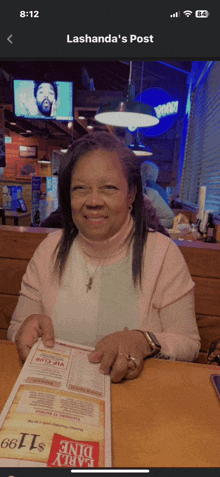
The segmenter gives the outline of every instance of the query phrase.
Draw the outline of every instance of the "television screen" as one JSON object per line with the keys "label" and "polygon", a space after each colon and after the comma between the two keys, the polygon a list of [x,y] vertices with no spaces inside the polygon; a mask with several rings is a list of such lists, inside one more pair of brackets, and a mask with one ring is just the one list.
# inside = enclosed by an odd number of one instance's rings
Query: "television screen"
{"label": "television screen", "polygon": [[54,82],[44,81],[20,80],[14,80],[14,113],[16,117],[20,117],[36,119],[44,119],[63,120],[70,121],[74,119],[73,110],[73,82],[68,82],[58,81]]}

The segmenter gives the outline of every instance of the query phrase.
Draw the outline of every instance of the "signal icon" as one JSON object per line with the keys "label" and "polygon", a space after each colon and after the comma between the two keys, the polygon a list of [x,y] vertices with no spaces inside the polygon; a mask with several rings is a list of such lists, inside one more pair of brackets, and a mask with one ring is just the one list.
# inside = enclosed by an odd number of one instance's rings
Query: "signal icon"
{"label": "signal icon", "polygon": [[180,17],[180,11],[179,11],[177,12],[176,12],[170,15],[171,18],[175,18]]}
{"label": "signal icon", "polygon": [[193,12],[190,10],[186,10],[183,12],[186,17],[192,16],[191,15]]}

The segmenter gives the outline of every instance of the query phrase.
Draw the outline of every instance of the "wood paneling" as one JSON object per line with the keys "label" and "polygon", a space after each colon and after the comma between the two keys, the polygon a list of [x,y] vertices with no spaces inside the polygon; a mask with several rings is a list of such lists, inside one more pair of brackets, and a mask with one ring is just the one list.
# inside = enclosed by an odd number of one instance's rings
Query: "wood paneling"
{"label": "wood paneling", "polygon": [[11,319],[11,317],[17,304],[18,299],[18,295],[14,295],[0,294],[0,327],[7,330]]}
{"label": "wood paneling", "polygon": [[205,352],[207,351],[211,343],[219,339],[220,335],[220,317],[218,316],[213,316],[201,314],[197,314],[197,323],[199,328],[201,340],[201,350]]}
{"label": "wood paneling", "polygon": [[1,276],[0,285],[0,293],[3,294],[17,295],[19,293],[21,285],[21,281],[26,269],[29,260],[12,259],[2,258],[0,260],[0,278]]}
{"label": "wood paneling", "polygon": [[46,238],[47,234],[29,233],[31,232],[25,233],[8,231],[0,232],[0,257],[15,259],[19,257],[19,259],[23,259],[30,260],[33,254],[37,247],[44,238]]}
{"label": "wood paneling", "polygon": [[201,351],[197,362],[206,363],[206,356],[210,345],[213,341],[217,341],[220,337],[220,248],[219,244],[206,244],[202,242],[186,242],[185,245],[181,242],[176,241],[186,261],[193,280],[195,283],[195,306],[197,322],[201,339]]}
{"label": "wood paneling", "polygon": [[5,340],[3,341],[7,340],[7,331],[5,330],[1,330],[0,328],[0,340]]}
{"label": "wood paneling", "polygon": [[217,314],[220,318],[220,279],[197,277],[193,276],[192,278],[195,283],[195,295],[196,309],[196,313],[206,315],[216,316]]}
{"label": "wood paneling", "polygon": [[[201,338],[201,351],[198,362],[206,362],[206,352],[211,342],[220,338],[220,244],[205,244],[202,242],[185,242],[175,241],[178,245],[186,261],[195,284],[195,300],[197,320]],[[46,233],[40,233],[41,230],[33,232],[23,232],[16,230],[8,230],[1,228],[0,239],[0,337],[6,338],[6,331],[18,299],[18,294],[20,290],[22,276],[25,272],[27,264],[37,247],[46,236]]]}
{"label": "wood paneling", "polygon": [[1,227],[0,236],[0,339],[7,339],[7,330],[14,310],[18,300],[18,296],[21,286],[21,281],[26,269],[28,263],[37,247],[47,235],[47,233],[29,232],[22,232],[17,230],[16,228],[12,230],[5,230]]}
{"label": "wood paneling", "polygon": [[[4,179],[16,179],[17,172],[16,169],[16,161],[21,159],[19,156],[19,146],[37,146],[38,150],[38,157],[32,159],[33,164],[37,163],[39,159],[43,157],[45,153],[45,139],[39,136],[34,136],[27,138],[21,136],[11,131],[10,132],[10,137],[12,138],[12,142],[6,144],[6,166],[4,169]],[[47,153],[48,159],[52,160],[52,150],[54,149],[54,145],[50,145],[47,141]],[[44,175],[51,175],[51,166],[49,171],[44,171]]]}
{"label": "wood paneling", "polygon": [[220,250],[212,249],[210,254],[210,249],[206,248],[197,248],[179,247],[187,263],[190,272],[193,277],[205,277],[216,278],[220,279]]}

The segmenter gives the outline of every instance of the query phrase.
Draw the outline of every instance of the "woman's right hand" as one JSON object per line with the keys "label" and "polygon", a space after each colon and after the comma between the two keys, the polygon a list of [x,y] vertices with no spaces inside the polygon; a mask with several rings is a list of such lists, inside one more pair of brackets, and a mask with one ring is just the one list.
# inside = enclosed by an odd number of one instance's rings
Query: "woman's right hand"
{"label": "woman's right hand", "polygon": [[55,343],[54,329],[53,324],[51,318],[45,315],[41,314],[32,314],[25,319],[18,331],[15,337],[15,341],[17,345],[18,353],[22,360],[25,361],[33,345],[37,342],[39,337],[42,337],[43,344],[47,347],[53,347]]}

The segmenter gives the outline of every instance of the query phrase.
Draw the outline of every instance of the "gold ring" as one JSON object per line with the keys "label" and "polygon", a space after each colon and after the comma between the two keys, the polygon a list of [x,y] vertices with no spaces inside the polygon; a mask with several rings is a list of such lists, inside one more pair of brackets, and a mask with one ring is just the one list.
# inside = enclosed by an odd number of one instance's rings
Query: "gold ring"
{"label": "gold ring", "polygon": [[140,363],[138,359],[135,358],[129,354],[128,355],[121,353],[119,353],[118,356],[124,356],[128,362],[131,361],[133,361],[135,365],[135,369],[136,368],[138,367]]}

